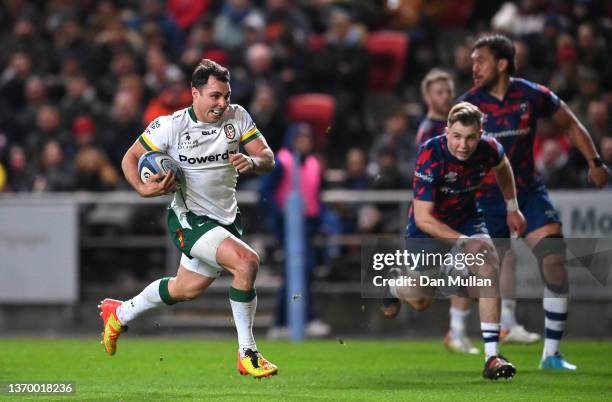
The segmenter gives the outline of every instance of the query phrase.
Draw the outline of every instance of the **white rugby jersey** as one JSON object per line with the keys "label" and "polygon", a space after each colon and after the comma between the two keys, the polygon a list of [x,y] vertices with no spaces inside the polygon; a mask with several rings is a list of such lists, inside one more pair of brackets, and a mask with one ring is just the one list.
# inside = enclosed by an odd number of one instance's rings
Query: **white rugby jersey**
{"label": "white rugby jersey", "polygon": [[238,173],[229,160],[229,155],[238,153],[240,144],[244,145],[261,135],[247,111],[239,105],[231,103],[218,122],[210,124],[198,121],[192,106],[178,111],[171,116],[162,116],[152,121],[139,138],[139,142],[148,150],[156,150],[166,153],[176,160],[182,169],[185,177],[185,182],[181,191],[176,191],[172,207],[180,218],[187,210],[199,215],[206,215],[226,225],[232,223],[235,219],[237,208],[235,193]]}

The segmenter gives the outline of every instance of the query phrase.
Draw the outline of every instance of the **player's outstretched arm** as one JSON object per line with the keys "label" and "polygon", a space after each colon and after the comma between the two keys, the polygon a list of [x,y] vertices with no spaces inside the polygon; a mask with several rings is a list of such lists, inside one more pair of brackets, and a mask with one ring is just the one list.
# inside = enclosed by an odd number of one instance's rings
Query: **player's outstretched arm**
{"label": "player's outstretched arm", "polygon": [[251,171],[253,171],[258,174],[265,174],[269,172],[273,169],[275,164],[274,155],[263,136],[261,136],[245,144],[245,149],[248,154],[248,156],[241,153],[235,154],[230,156],[230,160],[239,173],[245,173]]}
{"label": "player's outstretched arm", "polygon": [[147,150],[139,143],[138,139],[128,150],[124,156],[121,164],[124,175],[129,184],[143,197],[152,197],[166,194],[175,191],[176,183],[175,175],[172,171],[164,176],[160,173],[154,175],[150,177],[147,183],[143,183],[140,179],[138,172],[138,160]]}
{"label": "player's outstretched arm", "polygon": [[507,157],[505,155],[503,159],[494,169],[496,180],[503,194],[506,203],[507,215],[507,223],[511,233],[517,237],[521,235],[526,228],[526,221],[523,215],[519,209],[518,204],[514,177],[511,165]]}
{"label": "player's outstretched arm", "polygon": [[602,188],[607,182],[609,174],[608,168],[601,160],[594,145],[590,135],[586,129],[580,122],[565,102],[561,102],[561,105],[552,117],[559,127],[567,127],[566,132],[572,142],[578,149],[588,162],[589,168],[589,178],[592,183],[599,188]]}

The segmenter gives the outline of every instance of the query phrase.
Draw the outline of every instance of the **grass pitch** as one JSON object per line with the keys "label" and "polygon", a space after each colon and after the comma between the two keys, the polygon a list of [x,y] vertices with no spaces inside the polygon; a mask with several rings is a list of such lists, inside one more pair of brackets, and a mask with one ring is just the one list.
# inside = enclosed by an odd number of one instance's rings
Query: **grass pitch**
{"label": "grass pitch", "polygon": [[[579,371],[574,373],[542,372],[537,368],[542,345],[522,346],[503,346],[503,353],[517,366],[518,372],[514,380],[485,381],[481,377],[483,357],[451,354],[444,350],[440,341],[361,341],[349,339],[298,343],[260,341],[258,346],[267,358],[279,366],[279,376],[259,381],[237,374],[235,341],[129,337],[129,333],[120,340],[117,355],[111,358],[105,355],[98,339],[0,339],[0,381],[75,381],[77,394],[64,396],[19,396],[19,400],[96,400],[122,401],[235,400],[436,400],[468,401],[485,400],[593,400],[612,399],[612,341],[567,341],[562,345],[569,361],[578,365]],[[0,399],[16,399],[4,394]]]}

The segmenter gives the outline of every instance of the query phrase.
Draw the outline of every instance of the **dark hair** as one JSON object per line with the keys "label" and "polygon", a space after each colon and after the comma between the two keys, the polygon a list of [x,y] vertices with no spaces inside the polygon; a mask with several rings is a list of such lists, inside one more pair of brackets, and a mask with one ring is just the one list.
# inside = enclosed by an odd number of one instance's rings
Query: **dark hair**
{"label": "dark hair", "polygon": [[473,46],[473,50],[484,47],[488,47],[496,59],[506,59],[508,62],[508,72],[511,76],[516,71],[515,60],[515,49],[511,40],[505,36],[497,34],[495,35],[485,36],[478,39]]}
{"label": "dark hair", "polygon": [[228,69],[217,63],[209,59],[203,59],[195,69],[192,75],[191,86],[196,88],[199,90],[203,86],[207,84],[210,76],[213,76],[220,81],[225,82],[229,82],[230,78],[230,74]]}

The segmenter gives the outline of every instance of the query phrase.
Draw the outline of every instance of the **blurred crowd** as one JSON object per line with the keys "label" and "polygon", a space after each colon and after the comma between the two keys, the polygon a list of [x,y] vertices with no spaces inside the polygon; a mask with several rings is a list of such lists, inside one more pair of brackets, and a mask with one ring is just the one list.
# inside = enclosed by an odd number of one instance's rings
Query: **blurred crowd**
{"label": "blurred crowd", "polygon": [[[334,116],[314,148],[324,172],[323,188],[368,189],[409,189],[415,152],[414,141],[417,127],[426,112],[419,90],[420,81],[431,67],[445,68],[454,78],[458,95],[471,87],[471,43],[479,33],[496,31],[505,33],[516,40],[518,75],[548,86],[566,101],[591,134],[605,162],[612,166],[612,137],[610,113],[612,102],[612,64],[608,59],[612,45],[612,3],[594,0],[527,0],[508,2],[485,0],[342,0],[99,0],[3,0],[0,15],[0,192],[101,191],[128,189],[119,166],[124,153],[151,120],[191,104],[189,81],[192,70],[202,58],[210,58],[231,68],[232,101],[246,107],[275,152],[286,143],[285,134],[296,128],[286,107],[289,100],[303,93],[323,93],[333,98]],[[585,163],[551,121],[542,121],[537,131],[536,166],[550,188],[587,187]],[[367,41],[377,32],[389,30],[403,34],[406,39],[405,57],[399,62],[376,57]],[[379,84],[381,69],[383,77],[394,68],[398,73],[391,87]],[[366,223],[371,221],[367,208],[359,218]]]}

